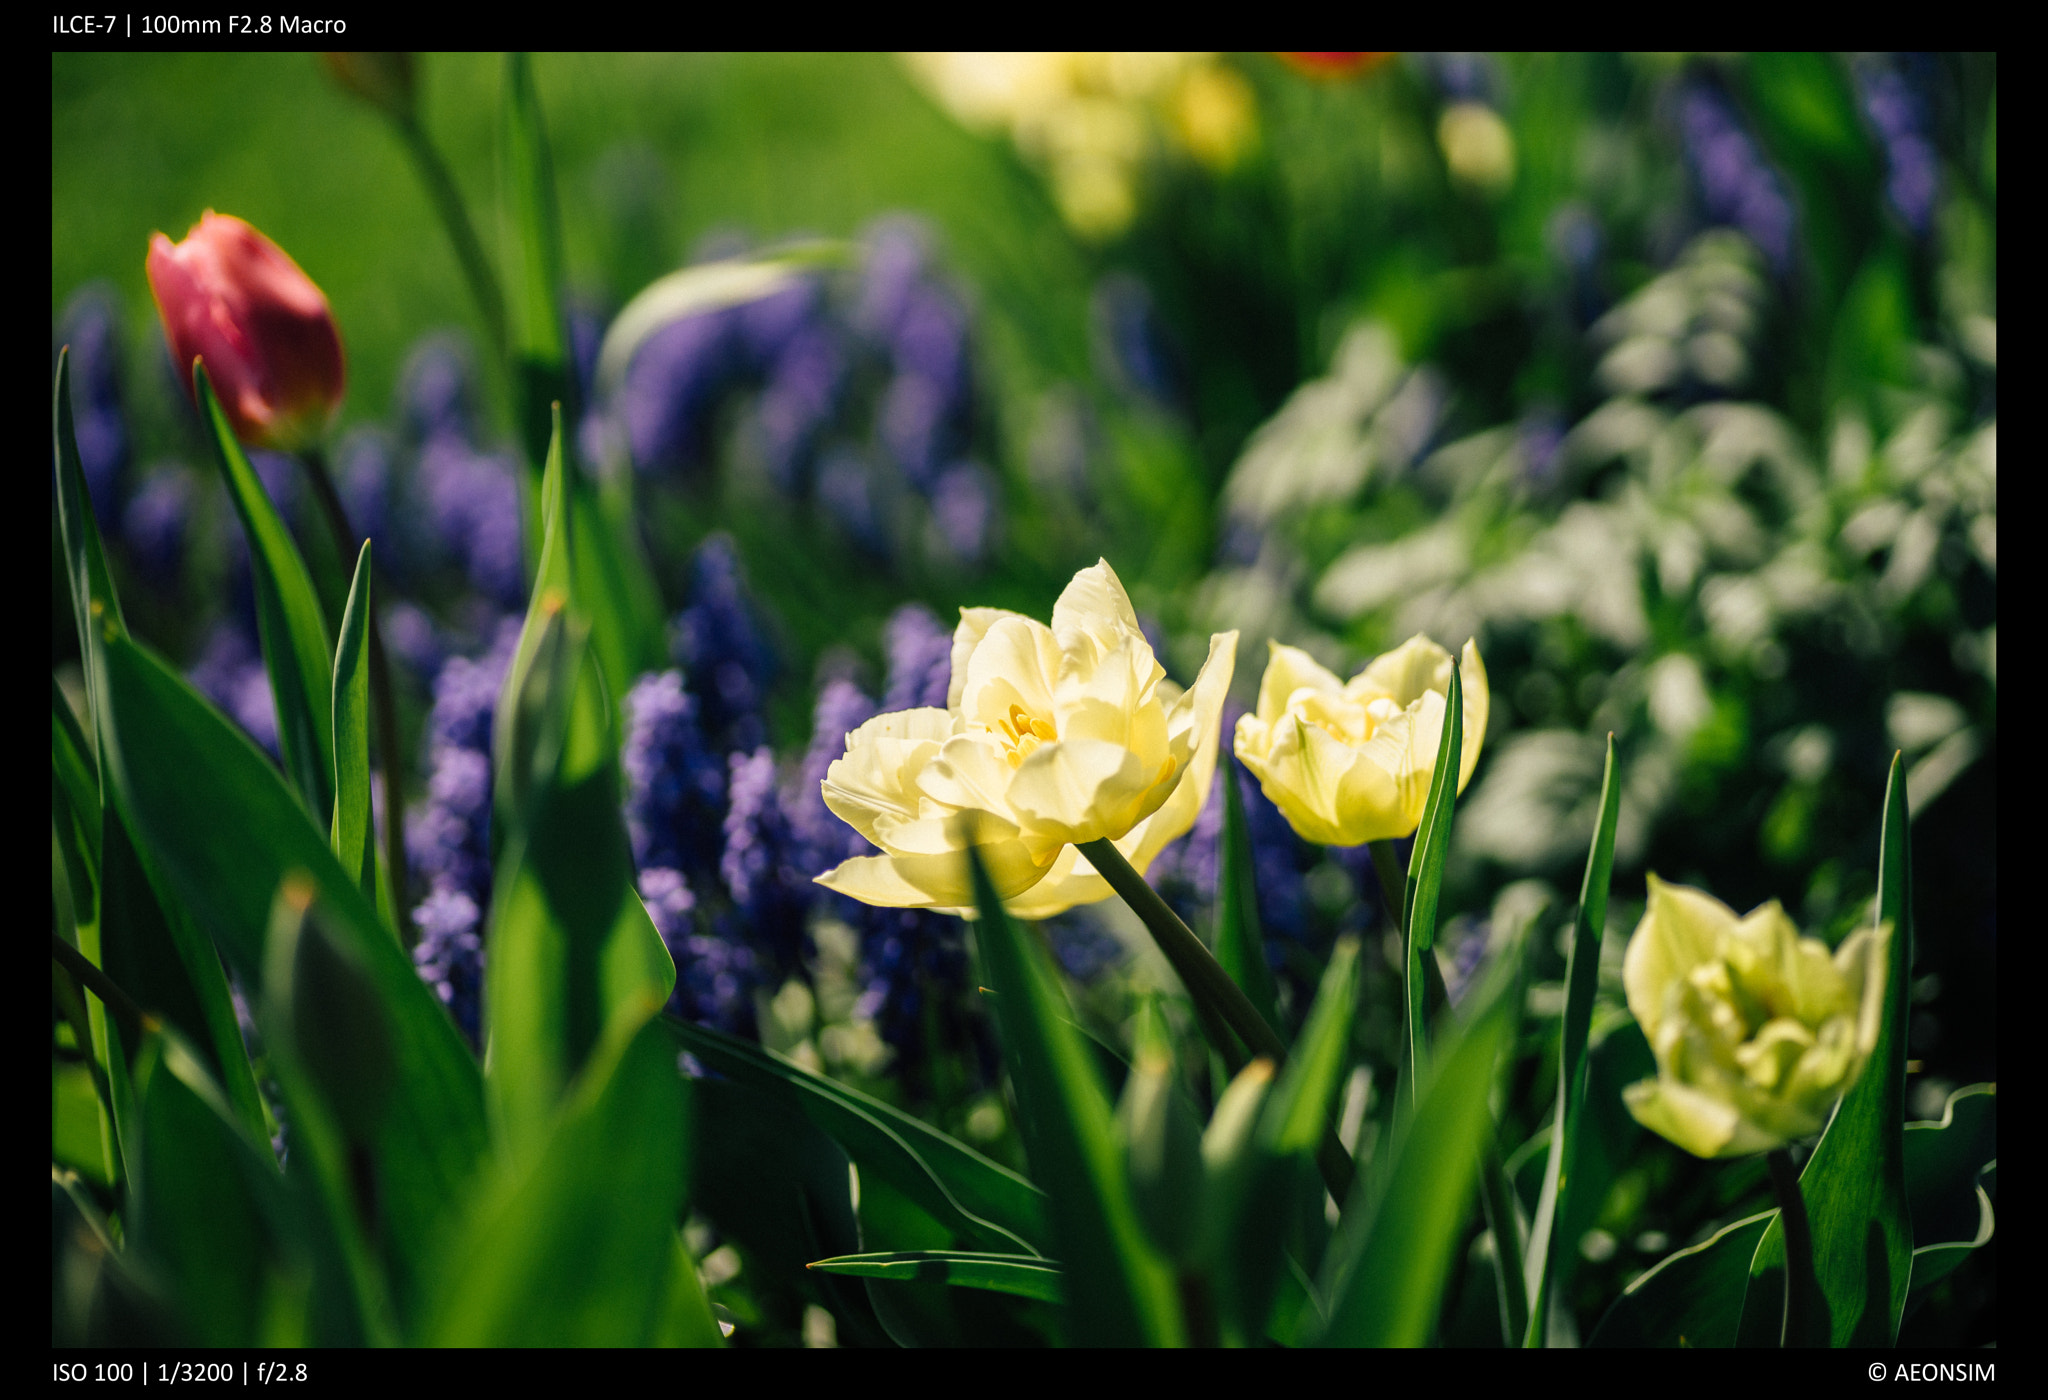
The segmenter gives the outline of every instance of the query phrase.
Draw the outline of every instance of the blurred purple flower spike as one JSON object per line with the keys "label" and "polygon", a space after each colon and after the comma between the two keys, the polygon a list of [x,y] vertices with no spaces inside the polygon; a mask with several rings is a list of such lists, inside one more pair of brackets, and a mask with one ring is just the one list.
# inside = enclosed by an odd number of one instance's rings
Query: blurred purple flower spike
{"label": "blurred purple flower spike", "polygon": [[704,465],[717,402],[741,366],[732,312],[713,311],[681,319],[659,329],[645,341],[627,369],[618,402],[634,464],[644,472],[696,471]]}
{"label": "blurred purple flower spike", "polygon": [[142,575],[161,588],[175,583],[183,567],[193,505],[198,495],[197,481],[191,473],[176,465],[159,465],[148,473],[122,513],[120,533]]}
{"label": "blurred purple flower spike", "polygon": [[1678,123],[1687,161],[1693,171],[1706,222],[1737,228],[1753,241],[1779,275],[1789,273],[1794,251],[1796,216],[1782,179],[1753,138],[1731,99],[1708,79],[1697,78],[1684,85],[1678,98]]}

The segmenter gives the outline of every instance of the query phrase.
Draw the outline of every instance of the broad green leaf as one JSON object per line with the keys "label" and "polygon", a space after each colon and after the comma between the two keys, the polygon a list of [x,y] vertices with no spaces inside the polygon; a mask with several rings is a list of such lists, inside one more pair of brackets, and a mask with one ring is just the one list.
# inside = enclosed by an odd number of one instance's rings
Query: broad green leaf
{"label": "broad green leaf", "polygon": [[[1889,776],[1879,854],[1878,924],[1891,926],[1884,1013],[1877,1044],[1858,1081],[1841,1102],[1800,1175],[1800,1189],[1812,1228],[1816,1280],[1828,1304],[1834,1346],[1889,1346],[1895,1341],[1910,1284],[1914,1231],[1907,1200],[1904,1136],[1904,1108],[1913,926],[1909,815],[1902,755],[1895,755]],[[1784,1304],[1782,1228],[1774,1223],[1761,1240],[1751,1266],[1751,1282],[1743,1314],[1742,1340],[1774,1338]]]}
{"label": "broad green leaf", "polygon": [[51,1149],[52,1163],[78,1171],[83,1177],[104,1188],[114,1185],[114,1173],[103,1129],[103,1104],[90,1063],[53,1063]]}
{"label": "broad green leaf", "polygon": [[1084,1041],[1063,1018],[1064,1002],[1037,946],[1019,936],[978,859],[969,853],[979,910],[976,940],[985,980],[997,993],[994,1004],[1007,1069],[1016,1092],[1025,1147],[1034,1175],[1048,1194],[1055,1253],[1071,1274],[1064,1313],[1066,1341],[1078,1345],[1170,1344],[1180,1339],[1180,1316],[1171,1273],[1144,1240],[1136,1219],[1110,1102]]}
{"label": "broad green leaf", "polygon": [[1296,1189],[1302,1178],[1299,1161],[1275,1157],[1262,1146],[1262,1131],[1274,1078],[1273,1062],[1262,1058],[1252,1061],[1232,1079],[1216,1103],[1202,1140],[1206,1180],[1200,1254],[1215,1285],[1219,1322],[1226,1345],[1257,1345],[1274,1310],[1276,1293],[1284,1286],[1287,1269],[1285,1246]]}
{"label": "broad green leaf", "polygon": [[101,797],[94,746],[89,743],[53,675],[52,684],[53,819],[64,842],[64,853],[81,922],[96,922],[100,863]]}
{"label": "broad green leaf", "polygon": [[369,750],[369,650],[366,640],[372,604],[371,545],[367,539],[362,545],[343,616],[335,658],[331,690],[332,724],[334,743],[335,802],[330,829],[332,846],[345,873],[358,880],[375,904],[376,878]]}
{"label": "broad green leaf", "polygon": [[1565,1007],[1562,1020],[1558,1095],[1554,1114],[1551,1141],[1524,1264],[1530,1318],[1521,1344],[1540,1347],[1546,1339],[1550,1298],[1554,1289],[1567,1279],[1573,1250],[1558,1248],[1557,1226],[1568,1215],[1569,1189],[1574,1180],[1581,1112],[1588,1075],[1585,1053],[1597,987],[1599,956],[1611,879],[1620,790],[1616,772],[1613,734],[1608,735],[1599,817],[1586,865],[1567,963]]}
{"label": "broad green leaf", "polygon": [[1259,1132],[1263,1147],[1276,1156],[1310,1152],[1321,1141],[1328,1124],[1334,1095],[1346,1069],[1361,980],[1360,947],[1356,937],[1339,939],[1320,984],[1302,1032],[1264,1107]]}
{"label": "broad green leaf", "polygon": [[709,1069],[747,1087],[750,1092],[782,1096],[839,1145],[866,1176],[887,1180],[935,1219],[965,1239],[1043,1253],[1047,1242],[1045,1196],[1029,1181],[911,1115],[801,1067],[757,1045],[671,1018],[665,1023],[681,1048],[696,1056]]}
{"label": "broad green leaf", "polygon": [[1674,1252],[1627,1286],[1596,1327],[1587,1344],[1593,1347],[1725,1347],[1734,1346],[1749,1278],[1749,1262],[1767,1227],[1777,1219],[1775,1208],[1731,1223],[1700,1244]]}
{"label": "broad green leaf", "polygon": [[108,702],[102,749],[112,783],[180,903],[249,986],[263,979],[275,892],[296,871],[317,891],[325,935],[344,955],[380,1009],[396,1070],[370,1157],[398,1315],[407,1318],[416,1298],[417,1271],[429,1241],[462,1198],[484,1145],[481,1084],[476,1065],[448,1014],[381,923],[358,884],[346,876],[322,835],[263,754],[160,661],[123,636],[105,644]]}
{"label": "broad green leaf", "polygon": [[86,728],[96,756],[98,714],[102,702],[98,655],[99,640],[108,627],[120,631],[125,627],[92,512],[77,443],[69,383],[68,347],[60,351],[54,391],[53,424],[57,505],[74,618],[79,634],[81,664],[91,713]]}
{"label": "broad green leaf", "polygon": [[889,1338],[868,1304],[865,1287],[850,1280],[805,1271],[812,1259],[860,1252],[864,1246],[856,1216],[848,1158],[836,1143],[804,1118],[787,1098],[732,1081],[705,1078],[690,1081],[693,1132],[688,1194],[691,1211],[706,1217],[745,1254],[749,1272],[765,1288],[825,1307],[848,1329],[862,1332],[877,1344]]}
{"label": "broad green leaf", "polygon": [[674,1242],[665,1303],[657,1318],[649,1344],[658,1347],[718,1347],[724,1345],[724,1338],[705,1292],[697,1265],[681,1236],[676,1234]]}
{"label": "broad green leaf", "polygon": [[1272,975],[1266,961],[1250,838],[1237,779],[1237,765],[1227,750],[1219,756],[1215,781],[1224,788],[1224,811],[1220,838],[1216,901],[1216,958],[1270,1026],[1279,1026]]}
{"label": "broad green leaf", "polygon": [[983,1289],[1051,1302],[1062,1302],[1060,1265],[1036,1256],[991,1254],[957,1251],[908,1251],[850,1255],[808,1263],[809,1269],[860,1277],[907,1282],[934,1282],[960,1287]]}
{"label": "broad green leaf", "polygon": [[333,808],[331,681],[333,659],[326,623],[308,570],[283,521],[252,468],[214,394],[203,363],[193,369],[202,418],[208,423],[216,460],[247,539],[261,646],[275,701],[280,751],[284,768],[310,814],[324,828]]}
{"label": "broad green leaf", "polygon": [[674,987],[675,967],[635,890],[633,864],[621,813],[615,710],[590,647],[578,595],[567,586],[569,512],[558,423],[542,486],[547,511],[540,579],[496,718],[498,838],[485,984],[491,1099],[501,1140],[519,1154],[535,1144],[555,1113],[557,1101],[620,1008],[650,998],[659,1006]]}
{"label": "broad green leaf", "polygon": [[1205,1206],[1200,1122],[1180,1089],[1170,1034],[1154,998],[1140,1008],[1134,1057],[1118,1103],[1117,1120],[1124,1140],[1134,1205],[1142,1228],[1153,1246],[1175,1263],[1188,1261],[1197,1243]]}
{"label": "broad green leaf", "polygon": [[[471,1217],[451,1243],[421,1338],[433,1344],[465,1346],[630,1346],[675,1336],[676,1228],[683,1199],[686,1146],[684,1093],[669,1040],[653,1018],[657,1003],[649,1001],[637,1017],[623,1011],[589,1060],[545,1143],[532,1159],[481,1185]],[[687,1338],[708,1345],[700,1317]]]}
{"label": "broad green leaf", "polygon": [[279,1277],[304,1270],[291,1238],[283,1185],[268,1143],[249,1138],[197,1054],[174,1030],[146,1036],[136,1058],[135,1079],[140,1121],[139,1164],[129,1222],[133,1248],[159,1276],[194,1345],[245,1346],[260,1344],[265,1295]]}
{"label": "broad green leaf", "polygon": [[1948,1097],[1941,1120],[1907,1123],[1904,1135],[1907,1184],[1915,1242],[1911,1288],[1916,1293],[1959,1267],[1973,1250],[1989,1242],[1995,1225],[1995,1211],[1982,1179],[1996,1171],[1996,1085],[1980,1084],[1958,1089]]}
{"label": "broad green leaf", "polygon": [[1445,1045],[1431,1059],[1414,1114],[1398,1126],[1383,1169],[1377,1165],[1359,1189],[1365,1198],[1348,1210],[1324,1260],[1323,1289],[1331,1310],[1323,1344],[1369,1346],[1419,1346],[1431,1340],[1453,1255],[1460,1244],[1480,1159],[1493,1127],[1488,1105],[1496,1061],[1507,1042],[1521,982],[1509,969],[1497,968],[1485,986],[1473,990],[1470,1019],[1447,1034]]}
{"label": "broad green leaf", "polygon": [[[246,1127],[261,1126],[262,1112],[219,959],[165,879],[155,849],[134,837],[136,820],[126,796],[110,781],[106,766],[111,704],[107,691],[106,648],[125,641],[125,627],[87,495],[69,397],[68,357],[60,356],[55,417],[57,493],[94,732],[90,749],[60,764],[82,769],[88,753],[97,757],[99,800],[92,809],[74,809],[74,817],[98,828],[83,844],[97,847],[97,878],[91,919],[79,923],[80,951],[154,1011],[158,1011],[205,1049]],[[94,1051],[108,1076],[120,1134],[128,1130],[118,1117],[132,1101],[118,1029],[108,1026],[94,1004]],[[73,746],[77,735],[56,719]]]}

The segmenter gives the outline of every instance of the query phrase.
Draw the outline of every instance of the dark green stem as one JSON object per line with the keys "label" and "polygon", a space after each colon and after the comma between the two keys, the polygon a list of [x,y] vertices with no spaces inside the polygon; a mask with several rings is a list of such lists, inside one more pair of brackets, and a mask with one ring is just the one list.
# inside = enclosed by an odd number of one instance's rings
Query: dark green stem
{"label": "dark green stem", "polygon": [[1779,1148],[1766,1153],[1773,1190],[1780,1208],[1786,1266],[1785,1281],[1785,1304],[1781,1336],[1782,1347],[1826,1346],[1829,1339],[1816,1335],[1821,1310],[1817,1305],[1820,1296],[1815,1272],[1811,1228],[1798,1181],[1798,1175],[1787,1149]]}
{"label": "dark green stem", "polygon": [[455,252],[484,324],[492,361],[503,368],[510,365],[510,341],[500,285],[471,220],[458,186],[444,161],[423,128],[412,117],[399,117],[394,120]]}
{"label": "dark green stem", "polygon": [[[378,774],[383,794],[385,863],[395,921],[402,942],[409,947],[413,940],[405,935],[407,923],[402,914],[409,891],[403,834],[402,790],[399,769],[401,746],[393,688],[380,623],[384,590],[372,585],[367,627],[371,669],[371,689],[380,740]],[[345,570],[349,568],[362,542],[348,520],[320,448],[309,449],[301,457]]]}
{"label": "dark green stem", "polygon": [[[1277,1071],[1288,1058],[1285,1044],[1207,948],[1107,838],[1076,844],[1079,850],[1145,924],[1192,998],[1206,1034],[1229,1064],[1234,1053],[1230,1032],[1243,1041],[1252,1056],[1271,1059]],[[1340,1209],[1347,1204],[1354,1175],[1353,1162],[1332,1131],[1327,1129],[1317,1153],[1318,1168]]]}
{"label": "dark green stem", "polygon": [[80,952],[53,932],[51,936],[53,955],[57,963],[80,983],[96,995],[107,1009],[133,1030],[147,1030],[156,1024],[155,1019],[144,1012],[137,1002]]}

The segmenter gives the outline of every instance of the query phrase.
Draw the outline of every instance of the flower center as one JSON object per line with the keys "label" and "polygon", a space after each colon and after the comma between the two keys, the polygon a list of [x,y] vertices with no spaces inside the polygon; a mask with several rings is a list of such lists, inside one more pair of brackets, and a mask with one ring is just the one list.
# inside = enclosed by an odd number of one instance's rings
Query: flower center
{"label": "flower center", "polygon": [[1014,770],[1043,743],[1057,738],[1056,728],[1050,723],[1033,717],[1019,704],[1013,704],[1006,719],[999,721],[998,730],[1005,748],[1007,762]]}

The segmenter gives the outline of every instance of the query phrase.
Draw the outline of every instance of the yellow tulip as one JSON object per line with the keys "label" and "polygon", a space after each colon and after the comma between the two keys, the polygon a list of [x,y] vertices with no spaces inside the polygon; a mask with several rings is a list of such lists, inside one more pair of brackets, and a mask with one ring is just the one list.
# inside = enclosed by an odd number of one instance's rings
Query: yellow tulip
{"label": "yellow tulip", "polygon": [[1741,917],[1704,891],[1665,883],[1650,875],[1648,905],[1627,949],[1623,972],[1628,1004],[1652,1046],[1659,1074],[1624,1090],[1628,1108],[1641,1123],[1703,1159],[1765,1152],[1821,1130],[1830,1109],[1856,1082],[1877,1041],[1883,1015],[1890,925],[1860,928],[1831,955],[1820,940],[1802,937],[1775,900]]}
{"label": "yellow tulip", "polygon": [[[1303,651],[1274,641],[1255,710],[1239,718],[1235,738],[1235,753],[1301,837],[1316,844],[1345,846],[1411,835],[1420,823],[1441,740],[1453,661],[1449,652],[1421,634],[1374,660],[1345,683]],[[1483,745],[1489,709],[1488,679],[1474,642],[1467,641],[1457,664],[1462,675],[1464,712],[1458,786],[1461,793],[1471,777]]]}
{"label": "yellow tulip", "polygon": [[1164,676],[1120,582],[1105,560],[1077,574],[1055,604],[1051,626],[998,608],[963,608],[954,639],[948,704],[879,716],[847,736],[847,753],[831,765],[822,784],[825,805],[883,851],[879,856],[852,858],[817,879],[823,885],[873,905],[969,911],[974,901],[962,852],[976,845],[999,893],[1014,913],[1035,919],[1108,896],[1110,887],[1073,846],[1109,838],[1141,874],[1166,844],[1190,829],[1206,798],[1216,762],[1220,711],[1234,668],[1236,632],[1216,634],[1195,685],[1183,692]]}

